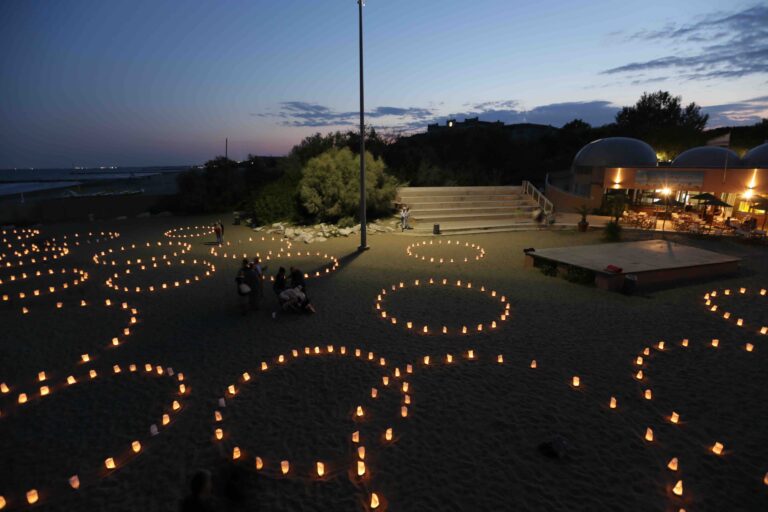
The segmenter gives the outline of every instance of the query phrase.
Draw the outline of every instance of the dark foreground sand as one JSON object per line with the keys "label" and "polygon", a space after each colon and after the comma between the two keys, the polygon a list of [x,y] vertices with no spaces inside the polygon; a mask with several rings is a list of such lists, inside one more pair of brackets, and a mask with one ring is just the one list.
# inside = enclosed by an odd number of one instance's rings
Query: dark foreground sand
{"label": "dark foreground sand", "polygon": [[[238,254],[273,251],[268,273],[295,263],[307,272],[326,263],[322,256],[296,256],[296,250],[327,253],[341,259],[340,270],[308,282],[317,315],[270,318],[276,304],[268,284],[261,310],[242,317],[233,285],[238,260],[212,255],[206,237],[190,238],[193,248],[184,265],[134,271],[120,280],[144,288],[178,280],[182,285],[150,294],[116,292],[103,284],[114,269],[92,264],[91,255],[107,248],[163,241],[166,229],[202,224],[202,218],[170,218],[44,227],[42,237],[99,229],[120,231],[120,239],[74,247],[62,262],[87,269],[91,279],[74,289],[25,302],[31,312],[22,316],[20,301],[0,305],[0,380],[12,388],[0,397],[0,490],[9,510],[24,504],[26,490],[39,489],[38,510],[174,511],[192,473],[200,467],[214,472],[218,510],[366,511],[372,491],[382,499],[380,508],[394,511],[605,510],[678,511],[768,510],[768,485],[762,483],[768,469],[768,336],[759,335],[759,326],[768,324],[768,298],[757,293],[768,286],[767,250],[731,242],[677,240],[744,258],[744,271],[738,277],[628,297],[573,284],[522,267],[522,248],[599,243],[598,233],[538,232],[459,237],[486,249],[486,257],[475,262],[476,249],[444,246],[421,247],[418,253],[470,262],[439,265],[408,256],[404,248],[418,239],[393,235],[370,236],[371,251],[356,254],[357,239],[336,239],[321,244],[285,246],[240,227],[228,226],[225,239],[256,242],[236,244]],[[511,303],[511,316],[493,331],[423,336],[382,319],[374,304],[382,288],[431,278],[474,283],[473,289],[408,287],[386,297],[386,311],[417,326],[475,326],[498,318],[501,303],[475,289],[479,284],[496,290]],[[744,287],[748,293],[717,297],[719,306],[734,315],[728,322],[705,308],[703,297],[708,290]],[[175,378],[142,373],[145,362],[183,373],[189,396],[179,397]],[[561,460],[544,457],[536,446],[559,436],[567,442],[567,456]],[[158,257],[170,251],[154,246],[114,254],[117,260]],[[357,447],[350,435],[357,430],[366,449],[366,476],[356,478]],[[218,268],[213,276],[183,285],[204,269],[189,263],[194,258],[210,260]],[[54,392],[40,399],[37,374],[44,369]],[[66,387],[67,375],[85,375],[96,369],[98,378]],[[153,438],[148,431],[167,412],[173,420]],[[408,382],[408,418],[402,418],[403,381]],[[107,456],[117,457],[119,469],[109,472],[102,465]],[[82,488],[73,491],[66,482],[72,474],[81,475]],[[128,458],[132,440],[142,440],[142,454]],[[326,477],[315,477],[317,460],[326,463]],[[291,461],[288,476],[280,475],[280,460]],[[721,457],[709,451],[716,441],[725,445]],[[16,405],[19,392],[29,393],[29,404]],[[671,488],[682,479],[683,497],[674,496]],[[676,473],[666,468],[672,456],[680,461]],[[641,366],[634,364],[645,347],[651,347]],[[681,416],[677,426],[667,420],[673,410]],[[643,440],[648,426],[655,432],[653,442]],[[363,419],[353,417],[358,404],[366,410]],[[241,448],[240,460],[231,462],[233,447]],[[213,429],[222,427],[225,436],[216,442]],[[181,411],[169,411],[174,399],[181,401]],[[260,474],[255,469],[256,455],[265,463]],[[135,375],[124,371],[132,362],[139,366]],[[213,413],[219,409],[224,419],[218,427]],[[643,399],[645,389],[652,389],[652,401]],[[226,390],[230,384],[237,386],[234,398]],[[382,438],[391,426],[393,441]],[[607,407],[613,395],[619,408]]]}

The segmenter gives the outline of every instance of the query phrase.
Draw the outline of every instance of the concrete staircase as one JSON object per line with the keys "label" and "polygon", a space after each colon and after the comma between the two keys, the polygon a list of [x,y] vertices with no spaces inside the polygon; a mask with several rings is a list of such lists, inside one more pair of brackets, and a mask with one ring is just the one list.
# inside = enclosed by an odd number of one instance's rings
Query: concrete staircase
{"label": "concrete staircase", "polygon": [[407,204],[411,210],[411,234],[424,235],[432,233],[434,224],[440,224],[441,232],[446,234],[477,233],[539,229],[539,225],[532,219],[532,211],[539,205],[518,186],[485,186],[483,187],[403,187],[398,190],[397,202]]}

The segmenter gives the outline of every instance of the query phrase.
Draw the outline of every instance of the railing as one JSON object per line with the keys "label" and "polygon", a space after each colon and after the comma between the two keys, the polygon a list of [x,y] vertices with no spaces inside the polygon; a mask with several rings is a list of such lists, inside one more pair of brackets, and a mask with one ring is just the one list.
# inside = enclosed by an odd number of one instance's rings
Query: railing
{"label": "railing", "polygon": [[536,188],[531,182],[524,180],[522,183],[522,189],[524,193],[532,197],[542,209],[546,214],[552,213],[554,211],[554,207],[553,203]]}

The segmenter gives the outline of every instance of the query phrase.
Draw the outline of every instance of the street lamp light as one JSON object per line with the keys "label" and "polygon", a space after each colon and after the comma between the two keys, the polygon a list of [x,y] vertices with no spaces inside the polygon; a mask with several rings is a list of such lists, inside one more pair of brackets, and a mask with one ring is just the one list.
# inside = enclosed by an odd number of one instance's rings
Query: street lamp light
{"label": "street lamp light", "polygon": [[368,250],[367,241],[366,196],[365,177],[365,135],[364,112],[364,83],[363,38],[363,10],[364,4],[363,0],[357,0],[359,11],[359,77],[360,99],[360,209],[359,213],[360,221],[360,244],[358,251]]}
{"label": "street lamp light", "polygon": [[661,192],[664,197],[665,205],[665,211],[662,224],[662,237],[664,233],[666,219],[668,215],[669,197],[672,192],[669,187],[664,187]]}

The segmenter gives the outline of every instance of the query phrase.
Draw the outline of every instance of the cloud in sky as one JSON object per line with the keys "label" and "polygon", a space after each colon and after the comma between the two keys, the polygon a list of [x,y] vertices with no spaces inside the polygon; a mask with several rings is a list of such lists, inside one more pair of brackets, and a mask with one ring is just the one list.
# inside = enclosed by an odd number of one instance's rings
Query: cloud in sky
{"label": "cloud in sky", "polygon": [[[359,111],[336,111],[324,105],[300,101],[287,101],[281,103],[278,113],[271,112],[251,114],[251,116],[280,119],[282,125],[295,127],[317,127],[354,125],[359,123]],[[365,113],[367,118],[379,119],[388,118],[395,124],[408,124],[427,120],[435,115],[434,109],[426,107],[405,107],[381,106]]]}
{"label": "cloud in sky", "polygon": [[634,80],[643,80],[647,83],[666,80],[673,72],[675,77],[686,80],[733,79],[752,75],[768,73],[768,5],[757,5],[737,11],[725,13],[721,12],[711,14],[696,22],[687,24],[669,24],[658,30],[645,30],[628,35],[628,39],[635,41],[667,41],[671,48],[668,54],[649,60],[632,62],[602,71],[607,75],[617,75],[631,73],[641,73],[646,76]]}
{"label": "cloud in sky", "polygon": [[710,116],[708,123],[708,127],[714,127],[730,125],[750,125],[758,122],[763,118],[768,117],[768,96],[763,96],[737,102],[725,104],[702,107],[702,110]]}

